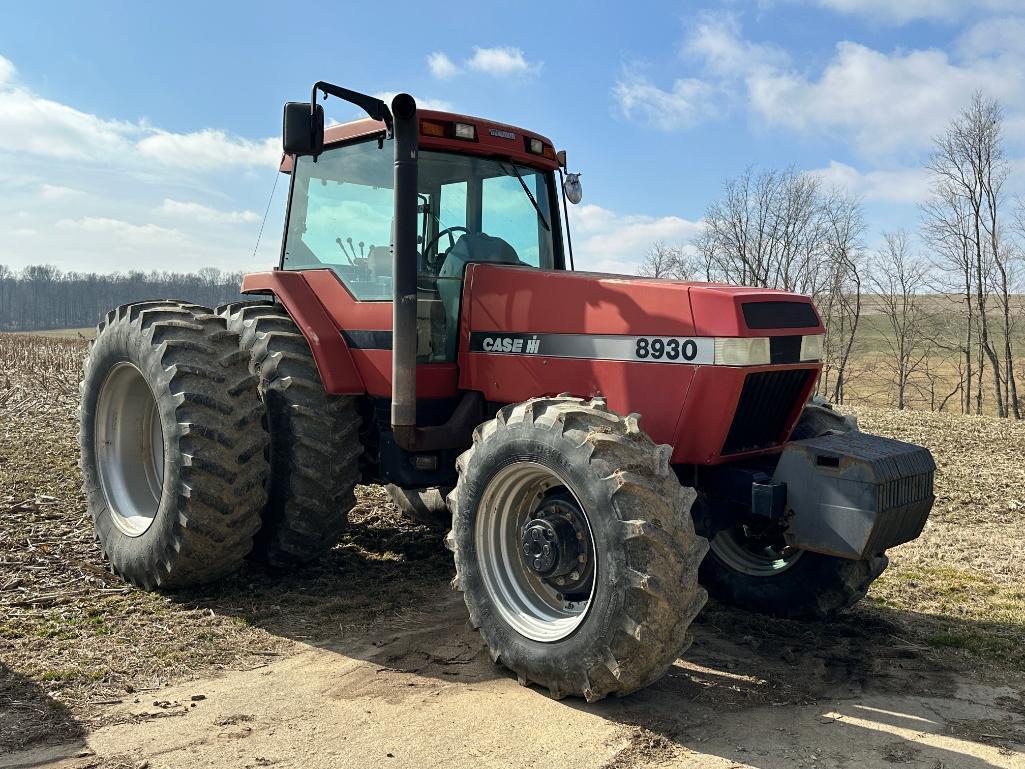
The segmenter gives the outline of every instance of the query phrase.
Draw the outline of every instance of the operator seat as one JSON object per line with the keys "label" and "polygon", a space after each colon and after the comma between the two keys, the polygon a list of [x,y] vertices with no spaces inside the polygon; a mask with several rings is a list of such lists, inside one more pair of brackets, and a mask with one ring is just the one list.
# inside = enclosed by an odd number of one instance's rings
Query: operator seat
{"label": "operator seat", "polygon": [[367,256],[369,269],[375,278],[386,277],[391,277],[393,269],[392,250],[390,246],[381,246],[371,245]]}
{"label": "operator seat", "polygon": [[467,233],[460,236],[448,253],[438,273],[437,289],[443,304],[446,318],[446,324],[450,337],[454,340],[457,334],[459,309],[462,285],[466,265],[471,262],[528,266],[519,259],[515,250],[506,240],[482,233]]}

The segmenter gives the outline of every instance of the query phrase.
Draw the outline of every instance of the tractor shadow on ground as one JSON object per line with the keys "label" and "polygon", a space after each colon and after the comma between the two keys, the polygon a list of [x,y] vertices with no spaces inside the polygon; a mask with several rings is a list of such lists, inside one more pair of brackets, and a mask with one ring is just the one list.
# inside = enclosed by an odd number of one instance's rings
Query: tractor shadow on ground
{"label": "tractor shadow on ground", "polygon": [[[900,704],[883,708],[863,703],[898,702],[911,695],[932,698],[952,697],[957,687],[957,673],[974,663],[962,650],[937,649],[917,639],[935,634],[944,639],[1000,636],[1005,629],[998,624],[932,617],[866,603],[833,623],[772,620],[710,602],[693,625],[694,644],[659,683],[627,697],[588,704],[576,699],[563,700],[566,707],[589,712],[632,729],[635,737],[623,761],[695,750],[757,767],[780,766],[780,751],[814,764],[814,756],[788,721],[799,713],[823,728],[829,724],[837,743],[875,744],[882,765],[917,757],[934,762],[922,766],[986,767],[993,765],[973,755],[916,744],[907,731],[957,733],[966,741],[991,746],[1013,746],[1025,739],[1019,716],[1025,714],[1025,700],[994,711],[994,719],[1017,713],[1008,724],[973,730],[971,718],[953,725],[945,718]],[[353,522],[339,546],[317,564],[281,575],[255,568],[215,589],[178,594],[178,601],[240,618],[271,633],[374,664],[380,671],[403,677],[406,686],[472,685],[502,678],[515,685],[515,676],[492,662],[478,634],[469,629],[460,594],[448,589],[453,572],[450,554],[443,548],[441,533],[399,518],[373,499],[354,510]],[[727,725],[755,710],[762,726],[757,743],[748,731],[730,734]],[[929,626],[929,633],[908,631]]]}
{"label": "tractor shadow on ground", "polygon": [[36,682],[0,663],[0,767],[6,766],[3,756],[9,752],[32,746],[39,760],[74,756],[77,751],[83,748],[86,729],[65,706],[53,698]]}

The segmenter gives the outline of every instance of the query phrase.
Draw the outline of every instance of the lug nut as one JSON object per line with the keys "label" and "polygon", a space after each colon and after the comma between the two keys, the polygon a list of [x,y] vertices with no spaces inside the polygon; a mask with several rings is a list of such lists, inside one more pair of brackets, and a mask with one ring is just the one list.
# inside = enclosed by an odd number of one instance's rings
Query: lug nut
{"label": "lug nut", "polygon": [[569,575],[570,579],[570,580],[574,581],[578,580],[580,576],[578,572],[574,571]]}

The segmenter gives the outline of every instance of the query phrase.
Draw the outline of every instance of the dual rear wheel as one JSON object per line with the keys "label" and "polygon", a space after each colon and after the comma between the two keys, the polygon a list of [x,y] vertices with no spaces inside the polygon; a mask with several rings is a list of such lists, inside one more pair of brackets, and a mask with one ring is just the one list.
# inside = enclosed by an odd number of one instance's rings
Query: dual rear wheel
{"label": "dual rear wheel", "polygon": [[305,339],[282,308],[266,303],[235,304],[216,310],[173,300],[124,305],[109,313],[100,326],[86,362],[81,391],[79,440],[84,489],[100,544],[114,571],[145,589],[185,587],[209,582],[236,571],[247,557],[285,568],[313,560],[335,544],[355,503],[354,487],[359,477],[359,419],[352,399],[326,395]]}

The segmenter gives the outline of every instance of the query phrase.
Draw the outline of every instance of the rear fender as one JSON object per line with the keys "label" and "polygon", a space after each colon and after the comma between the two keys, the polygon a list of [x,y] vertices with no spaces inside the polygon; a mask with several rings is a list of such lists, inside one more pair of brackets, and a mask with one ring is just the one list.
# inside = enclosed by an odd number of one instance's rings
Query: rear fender
{"label": "rear fender", "polygon": [[271,294],[279,300],[301,331],[309,344],[320,376],[326,391],[331,394],[346,395],[360,395],[366,393],[366,388],[353,359],[347,344],[315,293],[301,274],[287,271],[276,271],[249,274],[244,277],[241,292],[245,294]]}

